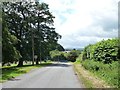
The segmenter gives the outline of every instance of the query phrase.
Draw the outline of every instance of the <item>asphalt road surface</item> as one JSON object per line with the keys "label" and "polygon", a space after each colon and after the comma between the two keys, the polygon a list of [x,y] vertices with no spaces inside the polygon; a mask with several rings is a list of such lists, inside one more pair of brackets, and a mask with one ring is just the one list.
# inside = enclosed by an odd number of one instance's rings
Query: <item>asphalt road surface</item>
{"label": "asphalt road surface", "polygon": [[61,63],[55,63],[53,64],[42,68],[36,69],[33,70],[28,73],[15,78],[15,79],[7,81],[8,82],[3,83],[2,88],[82,88],[82,84],[79,82],[78,78],[73,69],[73,68],[72,64],[63,62],[59,62]]}

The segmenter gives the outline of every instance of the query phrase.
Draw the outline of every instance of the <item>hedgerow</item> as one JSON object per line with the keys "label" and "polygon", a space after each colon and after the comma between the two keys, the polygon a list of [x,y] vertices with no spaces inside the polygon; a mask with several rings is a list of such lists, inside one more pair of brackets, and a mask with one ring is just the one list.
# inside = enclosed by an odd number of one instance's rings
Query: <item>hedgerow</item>
{"label": "hedgerow", "polygon": [[92,72],[99,77],[107,82],[108,84],[113,86],[114,87],[119,87],[119,82],[118,84],[120,77],[118,74],[118,69],[119,65],[118,63],[119,59],[118,55],[119,56],[118,52],[119,48],[118,42],[120,41],[119,39],[109,39],[107,40],[103,40],[99,42],[98,42],[95,44],[86,46],[82,52],[77,59],[77,61],[80,60],[80,62],[84,68]]}

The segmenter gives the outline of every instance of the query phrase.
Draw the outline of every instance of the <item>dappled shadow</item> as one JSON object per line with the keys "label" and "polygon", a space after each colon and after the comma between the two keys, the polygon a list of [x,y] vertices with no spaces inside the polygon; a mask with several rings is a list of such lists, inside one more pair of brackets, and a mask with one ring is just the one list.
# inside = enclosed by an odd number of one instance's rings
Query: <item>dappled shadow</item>
{"label": "dappled shadow", "polygon": [[[37,67],[46,66],[52,64],[51,62],[46,62],[48,63],[43,63],[39,64],[35,65],[37,64],[31,65],[33,64],[27,65],[19,66],[20,67],[26,67],[33,66]],[[18,67],[18,66],[14,66],[17,67]]]}
{"label": "dappled shadow", "polygon": [[[16,77],[16,73],[18,75],[19,74],[23,74],[28,72],[24,70],[24,66],[25,67],[34,66],[32,65],[25,65],[21,67],[11,66],[13,67],[6,67],[0,68],[1,70],[2,68],[2,80],[4,80],[17,81],[21,79],[16,79],[15,77]],[[64,61],[52,63],[42,63],[38,65],[33,65],[36,67],[43,67],[41,66],[48,67],[67,67],[71,66],[71,65],[67,63],[68,62],[64,60]],[[23,68],[22,70],[18,69],[20,68]],[[15,76],[14,78],[14,73],[15,75]]]}
{"label": "dappled shadow", "polygon": [[[13,67],[9,67],[11,68],[2,68],[2,80],[15,80],[14,76],[11,74],[20,74],[18,73],[22,74],[26,73],[26,71],[18,70],[20,69]],[[16,78],[16,80],[17,80],[17,79]]]}
{"label": "dappled shadow", "polygon": [[68,60],[56,60],[53,62],[57,62],[68,63]]}
{"label": "dappled shadow", "polygon": [[61,62],[68,63],[68,60],[58,60]]}
{"label": "dappled shadow", "polygon": [[[1,72],[2,76],[2,80],[11,80],[14,81],[19,79],[15,79],[14,76],[15,75],[24,74],[28,72],[25,70],[24,71],[24,67],[28,67],[33,66],[33,65],[25,65],[20,67],[15,66],[7,67],[0,68],[1,71],[2,69],[2,74]],[[52,63],[42,63],[38,65],[34,65],[35,66],[33,67],[40,67],[49,65]],[[20,70],[20,68],[21,68],[21,69]]]}
{"label": "dappled shadow", "polygon": [[17,78],[12,78],[8,80],[11,81],[17,81],[22,80]]}
{"label": "dappled shadow", "polygon": [[64,63],[54,63],[45,67],[67,67],[72,66],[72,65]]}

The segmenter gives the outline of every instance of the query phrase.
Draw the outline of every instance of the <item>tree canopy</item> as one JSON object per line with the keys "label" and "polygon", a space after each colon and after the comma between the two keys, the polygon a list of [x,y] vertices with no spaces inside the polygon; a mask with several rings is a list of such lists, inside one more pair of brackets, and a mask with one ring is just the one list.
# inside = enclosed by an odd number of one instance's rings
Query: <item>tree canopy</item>
{"label": "tree canopy", "polygon": [[[3,2],[2,9],[2,13],[3,11],[2,17],[4,18],[3,21],[5,23],[3,26],[3,35],[4,33],[3,40],[3,55],[6,55],[8,58],[12,55],[4,53],[7,52],[9,52],[9,50],[13,49],[16,54],[20,54],[16,57],[14,58],[18,60],[19,58],[19,62],[18,66],[22,66],[23,65],[23,61],[25,60],[34,60],[34,56],[35,53],[38,57],[36,61],[36,65],[42,59],[43,59],[47,56],[49,56],[49,51],[53,50],[54,48],[55,47],[59,48],[60,50],[64,50],[64,48],[56,42],[62,37],[55,31],[54,24],[54,18],[55,18],[49,10],[48,4],[44,3],[36,2]],[[5,63],[13,61],[14,61],[12,57],[11,59],[12,60],[3,59],[4,64]],[[6,48],[7,47],[9,46],[7,45],[11,46],[11,49]],[[13,57],[17,55],[14,54],[13,56]],[[18,58],[19,55],[22,56]],[[5,52],[5,47],[6,49],[6,51]],[[6,62],[5,60],[6,60],[8,61]],[[34,61],[33,61],[33,65],[34,63]],[[52,47],[53,49],[51,49]],[[8,44],[9,43],[11,44]]]}

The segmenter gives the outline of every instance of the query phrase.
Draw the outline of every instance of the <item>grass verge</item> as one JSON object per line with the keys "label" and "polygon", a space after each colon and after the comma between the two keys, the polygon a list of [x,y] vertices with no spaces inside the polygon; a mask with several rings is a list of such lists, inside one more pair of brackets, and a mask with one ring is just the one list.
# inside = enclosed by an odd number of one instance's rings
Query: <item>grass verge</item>
{"label": "grass verge", "polygon": [[81,61],[81,65],[87,70],[94,74],[96,76],[103,80],[109,85],[113,88],[118,88],[119,83],[118,82],[119,77],[118,70],[118,62],[116,61],[109,64],[105,64],[101,62],[99,62],[92,60],[84,60],[86,61]]}
{"label": "grass verge", "polygon": [[92,73],[82,67],[80,63],[78,65],[78,62],[75,62],[74,65],[74,69],[76,72],[78,76],[78,77],[80,80],[81,81],[84,83],[85,88],[113,88],[111,87],[104,82],[104,81],[97,77]]}
{"label": "grass verge", "polygon": [[4,67],[0,68],[2,69],[2,77],[0,77],[0,83],[2,83],[8,80],[15,78],[17,76],[19,76],[23,74],[27,73],[33,69],[39,68],[52,64],[51,62],[43,62],[45,63],[40,63],[42,64],[31,66],[33,65],[25,65],[21,67],[11,66]]}

